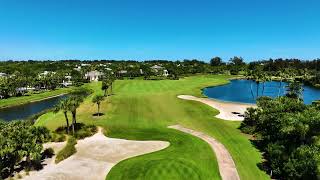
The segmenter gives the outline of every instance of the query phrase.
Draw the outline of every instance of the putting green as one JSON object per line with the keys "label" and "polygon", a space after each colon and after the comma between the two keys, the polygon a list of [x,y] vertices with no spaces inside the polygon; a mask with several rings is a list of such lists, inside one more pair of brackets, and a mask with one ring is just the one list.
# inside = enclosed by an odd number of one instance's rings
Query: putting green
{"label": "putting green", "polygon": [[[101,126],[106,129],[106,134],[111,137],[140,140],[161,140],[171,142],[168,148],[161,151],[125,160],[114,166],[108,175],[106,179],[220,179],[217,162],[213,152],[207,143],[193,136],[174,130],[166,128],[167,126],[177,124],[206,133],[223,143],[232,156],[236,164],[241,179],[268,179],[267,175],[257,167],[257,163],[261,162],[261,155],[252,145],[245,135],[241,134],[237,128],[240,123],[236,122],[223,121],[213,117],[219,112],[210,107],[199,102],[187,101],[178,99],[176,95],[185,94],[197,96],[201,96],[201,88],[227,83],[230,76],[214,75],[203,75],[188,77],[177,81],[171,80],[152,81],[138,80],[121,80],[115,82],[113,90],[114,95],[108,97],[106,101],[101,104],[101,111],[106,115],[99,117],[93,117],[92,114],[96,112],[96,106],[90,102],[92,97],[87,98],[78,111],[78,121]],[[40,117],[37,124],[44,125],[53,130],[65,123],[61,113],[55,115],[50,113]],[[102,93],[101,88],[101,83],[92,83],[85,85],[95,90],[95,93]]]}

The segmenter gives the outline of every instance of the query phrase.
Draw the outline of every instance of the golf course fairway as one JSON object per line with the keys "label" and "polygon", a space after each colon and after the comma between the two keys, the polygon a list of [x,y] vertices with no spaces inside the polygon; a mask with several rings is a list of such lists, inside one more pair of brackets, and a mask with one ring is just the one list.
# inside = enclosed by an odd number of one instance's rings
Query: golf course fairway
{"label": "golf course fairway", "polygon": [[[183,100],[176,97],[182,94],[202,97],[201,90],[203,87],[225,84],[231,76],[219,75],[200,75],[183,78],[176,80],[161,80],[157,81],[134,79],[136,80],[118,80],[114,83],[112,95],[107,97],[105,101],[101,103],[101,111],[105,115],[98,117],[92,115],[97,111],[96,105],[91,102],[93,94],[103,94],[101,87],[101,82],[94,82],[84,85],[94,90],[94,93],[87,98],[77,111],[78,122],[100,126],[105,129],[105,133],[108,137],[119,138],[134,140],[158,140],[170,142],[170,147],[160,151],[128,159],[121,162],[112,168],[106,178],[111,180],[116,179],[201,179],[221,179],[216,158],[210,146],[204,141],[196,137],[173,129],[169,129],[168,126],[179,124],[185,127],[205,133],[219,141],[227,148],[235,163],[241,179],[249,180],[264,179],[270,179],[257,165],[261,160],[261,155],[248,140],[248,137],[240,133],[238,129],[240,122],[236,122],[221,120],[215,117],[218,113],[218,111],[208,106],[198,102]],[[55,114],[50,112],[41,116],[36,123],[36,125],[43,125],[53,130],[61,126],[65,125],[65,120],[62,112]]]}

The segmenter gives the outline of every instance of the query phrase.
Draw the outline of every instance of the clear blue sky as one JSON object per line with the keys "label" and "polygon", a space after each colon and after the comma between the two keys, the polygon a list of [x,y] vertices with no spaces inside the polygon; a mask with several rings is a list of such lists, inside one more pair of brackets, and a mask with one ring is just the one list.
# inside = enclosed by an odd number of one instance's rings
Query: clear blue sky
{"label": "clear blue sky", "polygon": [[219,56],[226,60],[235,55],[244,57],[248,61],[255,59],[283,57],[288,58],[293,57],[307,59],[320,57],[320,0],[180,0],[31,0],[0,0],[0,59],[80,59],[134,59],[138,60],[153,59],[168,59],[172,60],[188,58],[197,58],[203,60],[208,60],[214,56]]}

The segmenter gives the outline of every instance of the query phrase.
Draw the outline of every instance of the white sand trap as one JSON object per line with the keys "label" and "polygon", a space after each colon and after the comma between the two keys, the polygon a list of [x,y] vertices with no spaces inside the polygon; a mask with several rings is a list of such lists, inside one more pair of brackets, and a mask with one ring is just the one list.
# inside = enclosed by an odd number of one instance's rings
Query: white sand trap
{"label": "white sand trap", "polygon": [[[247,108],[252,107],[257,107],[254,105],[237,103],[225,102],[217,101],[212,99],[204,98],[200,98],[189,95],[179,95],[178,98],[187,100],[191,100],[201,102],[210,106],[216,109],[220,112],[216,117],[224,120],[239,121],[245,120],[244,119],[244,117],[239,116],[239,114],[243,116]],[[238,114],[234,114],[233,112],[240,113]]]}
{"label": "white sand trap", "polygon": [[76,144],[77,153],[63,161],[57,164],[50,164],[44,167],[44,169],[34,173],[30,173],[30,176],[25,177],[25,179],[30,179],[43,180],[47,179],[54,180],[62,180],[66,179],[71,180],[103,180],[114,165],[123,160],[132,157],[152,152],[161,150],[169,146],[169,142],[159,141],[135,141],[111,138],[104,136],[99,127],[99,132],[92,136],[78,141],[77,146]]}
{"label": "white sand trap", "polygon": [[176,129],[181,131],[195,136],[202,139],[208,143],[211,147],[215,153],[218,162],[219,170],[222,180],[240,180],[235,164],[231,156],[228,151],[224,146],[224,145],[210,136],[207,135],[201,132],[185,128],[179,125],[175,125],[168,128],[171,128]]}

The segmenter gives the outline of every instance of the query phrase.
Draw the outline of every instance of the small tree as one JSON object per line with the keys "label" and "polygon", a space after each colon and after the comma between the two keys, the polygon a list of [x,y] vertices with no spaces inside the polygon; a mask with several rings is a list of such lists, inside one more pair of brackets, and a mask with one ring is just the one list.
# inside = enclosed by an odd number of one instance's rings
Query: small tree
{"label": "small tree", "polygon": [[105,100],[104,99],[104,96],[100,95],[95,95],[92,100],[93,103],[97,104],[98,110],[97,115],[100,116],[100,107],[101,101]]}

